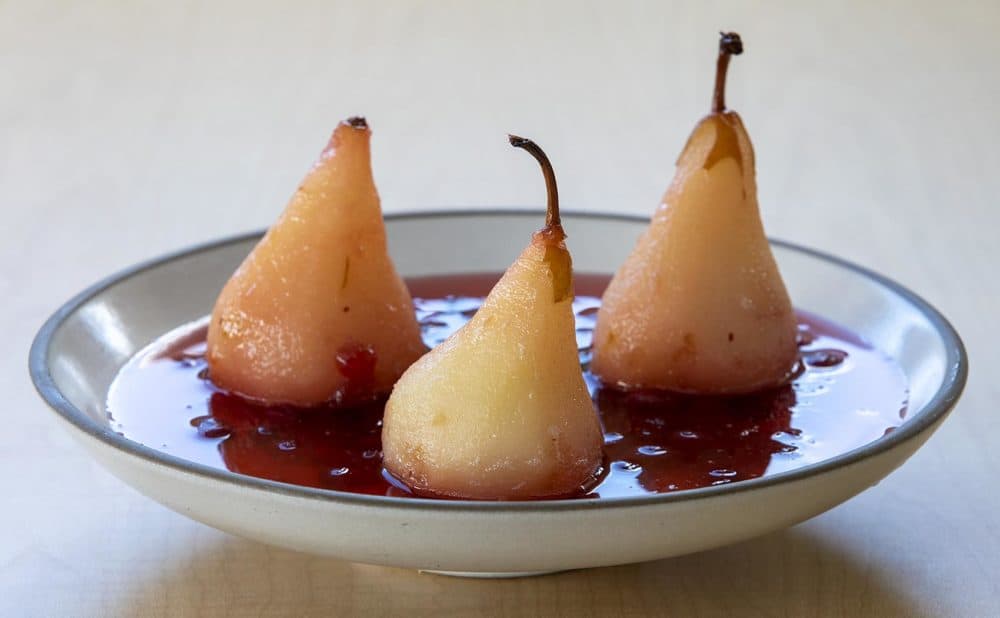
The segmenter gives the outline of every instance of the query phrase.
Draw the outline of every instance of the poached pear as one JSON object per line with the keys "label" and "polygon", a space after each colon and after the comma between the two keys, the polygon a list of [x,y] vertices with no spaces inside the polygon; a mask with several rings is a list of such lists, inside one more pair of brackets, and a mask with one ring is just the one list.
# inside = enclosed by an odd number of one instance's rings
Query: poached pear
{"label": "poached pear", "polygon": [[409,292],[388,254],[385,228],[370,163],[370,130],[364,118],[351,118],[339,124],[312,170],[306,176],[283,213],[224,286],[213,309],[207,337],[207,359],[212,382],[227,390],[265,403],[310,406],[333,402],[347,406],[388,392],[403,371],[425,352]]}
{"label": "poached pear", "polygon": [[797,361],[796,316],[764,232],[758,207],[753,146],[738,113],[725,109],[725,82],[730,56],[742,53],[742,41],[737,33],[721,33],[712,112],[697,124],[678,160],[676,174],[650,224],[605,291],[595,329],[592,371],[606,383],[625,388],[644,388],[709,394],[744,393],[777,385],[788,378]]}
{"label": "poached pear", "polygon": [[548,212],[545,227],[533,235],[531,242],[497,283],[469,322],[409,368],[398,381],[386,405],[382,434],[385,468],[418,494],[473,499],[520,499],[560,497],[577,493],[594,478],[602,463],[603,433],[581,372],[575,336],[572,266],[559,216],[557,188],[551,166],[545,154],[532,141],[511,135],[510,143],[531,153],[542,166],[548,191]]}

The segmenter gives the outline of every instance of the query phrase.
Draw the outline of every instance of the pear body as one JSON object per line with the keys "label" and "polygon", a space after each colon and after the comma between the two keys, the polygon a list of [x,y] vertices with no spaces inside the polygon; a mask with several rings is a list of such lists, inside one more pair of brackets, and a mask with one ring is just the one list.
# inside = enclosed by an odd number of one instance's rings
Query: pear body
{"label": "pear body", "polygon": [[697,125],[678,161],[677,173],[652,221],[605,291],[596,323],[592,369],[604,382],[628,388],[646,388],[712,394],[748,392],[777,385],[786,379],[797,361],[797,323],[793,308],[764,232],[758,208],[752,144],[737,113],[728,112],[709,115]]}
{"label": "pear body", "polygon": [[542,230],[498,282],[473,318],[462,328],[414,364],[397,383],[386,407],[383,429],[383,458],[386,468],[420,494],[479,499],[519,499],[553,497],[575,493],[597,473],[602,461],[603,434],[581,372],[576,345],[570,257],[560,239],[554,240]]}
{"label": "pear body", "polygon": [[208,332],[207,358],[212,382],[230,391],[264,402],[308,406],[334,401],[347,405],[389,391],[397,378],[425,351],[409,293],[389,257],[380,205],[370,166],[370,129],[344,122],[337,127],[328,145],[279,218],[224,286],[213,310]]}

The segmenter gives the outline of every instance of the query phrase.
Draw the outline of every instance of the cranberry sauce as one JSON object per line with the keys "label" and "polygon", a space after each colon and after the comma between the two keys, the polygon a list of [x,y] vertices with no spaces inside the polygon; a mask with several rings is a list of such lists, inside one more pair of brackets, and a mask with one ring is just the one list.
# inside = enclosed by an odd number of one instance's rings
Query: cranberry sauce
{"label": "cranberry sauce", "polygon": [[[799,312],[802,371],[785,387],[743,396],[714,397],[646,392],[624,392],[601,387],[589,371],[591,338],[601,294],[609,279],[604,275],[576,275],[577,338],[581,364],[605,430],[605,469],[599,483],[584,497],[633,496],[724,484],[790,470],[833,457],[873,441],[901,423],[906,411],[907,388],[903,374],[894,362],[850,333],[814,315]],[[349,409],[301,409],[259,405],[218,390],[207,380],[204,353],[206,320],[176,329],[148,347],[125,365],[110,389],[108,405],[112,426],[125,437],[185,459],[243,474],[305,486],[379,495],[410,496],[407,490],[382,471],[380,437],[384,400]],[[441,342],[472,316],[499,275],[483,274],[416,278],[408,281],[425,341],[431,347]],[[345,350],[342,371],[365,370],[371,355],[364,350]]]}

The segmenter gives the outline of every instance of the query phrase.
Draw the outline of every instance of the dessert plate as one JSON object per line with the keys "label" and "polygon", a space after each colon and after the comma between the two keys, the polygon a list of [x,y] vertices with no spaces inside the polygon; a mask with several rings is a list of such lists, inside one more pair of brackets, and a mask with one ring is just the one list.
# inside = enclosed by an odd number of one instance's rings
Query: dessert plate
{"label": "dessert plate", "polygon": [[[880,275],[834,257],[776,240],[772,244],[794,304],[846,326],[898,362],[910,385],[907,419],[892,432],[858,449],[792,471],[726,485],[640,497],[521,502],[446,501],[362,495],[290,485],[210,468],[128,440],[112,430],[106,411],[107,391],[119,368],[136,352],[171,329],[207,315],[222,285],[261,235],[254,233],[195,247],[133,267],[94,285],[65,304],[41,327],[30,352],[30,373],[39,392],[76,439],[108,470],[147,496],[187,516],[227,532],[287,548],[361,562],[471,575],[507,576],[653,560],[724,545],[790,526],[826,511],[877,483],[914,453],[940,425],[961,394],[967,374],[967,358],[959,336],[941,314],[915,294]],[[543,217],[539,211],[469,211],[392,215],[385,217],[394,260],[403,277],[503,270]],[[577,272],[608,272],[625,259],[648,220],[636,217],[565,212],[563,216]]]}

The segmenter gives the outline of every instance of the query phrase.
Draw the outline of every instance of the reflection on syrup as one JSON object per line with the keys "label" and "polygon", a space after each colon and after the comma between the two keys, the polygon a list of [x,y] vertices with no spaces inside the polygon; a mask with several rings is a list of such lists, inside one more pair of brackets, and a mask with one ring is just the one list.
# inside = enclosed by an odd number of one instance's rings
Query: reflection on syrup
{"label": "reflection on syrup", "polygon": [[[779,389],[742,396],[714,397],[602,389],[588,372],[584,373],[604,425],[606,471],[599,483],[584,497],[608,497],[660,493],[729,483],[793,469],[832,457],[872,441],[898,425],[905,411],[907,393],[903,375],[892,361],[843,330],[814,316],[801,314],[799,340],[802,361],[795,379]],[[384,399],[349,409],[326,407],[299,409],[261,405],[217,390],[208,380],[203,356],[205,329],[201,323],[170,334],[138,355],[123,368],[109,393],[109,413],[117,430],[131,439],[193,461],[247,475],[311,487],[379,495],[408,496],[407,490],[382,472],[380,434]],[[499,274],[424,277],[409,281],[426,344],[437,345],[472,316]],[[576,275],[577,340],[582,366],[586,371],[599,298],[609,278],[602,275]],[[361,349],[345,354],[344,371],[366,371],[368,355]]]}
{"label": "reflection on syrup", "polygon": [[343,411],[321,408],[302,410],[254,405],[237,396],[214,391],[209,400],[210,414],[196,419],[201,433],[209,437],[201,428],[207,423],[210,432],[217,432],[219,453],[229,470],[243,474],[300,485],[360,493],[385,494],[389,488],[382,476],[381,451],[381,419],[384,400]]}
{"label": "reflection on syrup", "polygon": [[776,390],[737,398],[630,393],[604,389],[597,392],[596,400],[602,415],[605,431],[605,451],[613,466],[612,474],[628,475],[647,492],[663,492],[722,484],[763,476],[774,454],[792,452],[797,448],[774,440],[775,435],[794,432],[790,425],[796,399],[794,390],[790,385]]}

